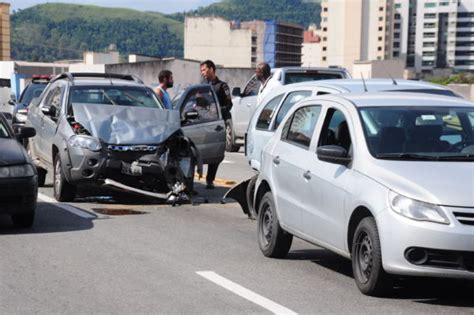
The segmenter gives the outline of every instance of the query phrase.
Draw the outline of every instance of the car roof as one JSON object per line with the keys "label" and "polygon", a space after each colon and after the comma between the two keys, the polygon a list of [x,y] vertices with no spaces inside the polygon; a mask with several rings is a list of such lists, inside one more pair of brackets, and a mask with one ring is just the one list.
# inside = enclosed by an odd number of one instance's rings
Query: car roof
{"label": "car roof", "polygon": [[286,85],[290,87],[298,88],[304,86],[316,86],[336,89],[341,92],[364,92],[366,87],[368,92],[374,91],[373,92],[384,90],[416,89],[430,89],[449,90],[445,87],[424,81],[399,80],[395,80],[396,85],[392,79],[369,79],[365,80],[357,79],[334,79],[330,80],[325,80],[311,81]]}
{"label": "car roof", "polygon": [[356,107],[381,107],[385,106],[389,107],[396,106],[434,106],[436,107],[451,106],[472,107],[474,111],[474,103],[460,98],[422,93],[409,93],[395,92],[391,93],[377,92],[367,92],[363,93],[353,93],[329,94],[322,96],[305,99],[302,103],[304,102],[324,99],[339,102],[342,100],[348,101]]}

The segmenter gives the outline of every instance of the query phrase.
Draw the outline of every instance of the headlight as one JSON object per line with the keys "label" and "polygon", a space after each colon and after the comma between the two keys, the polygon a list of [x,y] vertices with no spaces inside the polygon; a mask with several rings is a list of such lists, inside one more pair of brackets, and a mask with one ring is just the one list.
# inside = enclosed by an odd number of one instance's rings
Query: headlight
{"label": "headlight", "polygon": [[389,192],[389,199],[392,210],[401,215],[414,220],[421,221],[426,221],[444,224],[450,224],[449,220],[443,211],[439,206],[411,199],[407,197],[397,194],[393,192]]}
{"label": "headlight", "polygon": [[35,174],[32,166],[28,164],[23,164],[25,165],[5,166],[0,167],[0,178],[12,178],[29,177],[33,176]]}
{"label": "headlight", "polygon": [[75,135],[70,138],[68,142],[69,146],[74,147],[78,147],[87,149],[91,151],[98,151],[102,148],[101,144],[99,140],[93,137],[81,135]]}

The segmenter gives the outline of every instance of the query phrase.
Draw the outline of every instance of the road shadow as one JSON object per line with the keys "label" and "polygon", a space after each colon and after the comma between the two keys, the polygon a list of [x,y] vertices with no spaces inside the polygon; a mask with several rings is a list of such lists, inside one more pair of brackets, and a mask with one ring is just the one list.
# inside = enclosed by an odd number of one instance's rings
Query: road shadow
{"label": "road shadow", "polygon": [[90,219],[81,217],[65,210],[51,203],[39,202],[37,204],[34,222],[32,228],[16,228],[11,221],[10,216],[4,215],[0,215],[0,235],[30,234],[54,233],[59,232],[72,232],[92,229],[94,225],[93,221],[98,218],[95,214],[89,213],[94,217]]}
{"label": "road shadow", "polygon": [[[464,308],[474,308],[474,281],[419,277],[395,277],[393,283],[393,289],[384,298],[406,300],[410,300],[417,303]],[[324,249],[308,249],[306,250],[296,250],[290,251],[286,258],[289,260],[307,260],[320,266],[353,279],[352,266],[350,260]]]}

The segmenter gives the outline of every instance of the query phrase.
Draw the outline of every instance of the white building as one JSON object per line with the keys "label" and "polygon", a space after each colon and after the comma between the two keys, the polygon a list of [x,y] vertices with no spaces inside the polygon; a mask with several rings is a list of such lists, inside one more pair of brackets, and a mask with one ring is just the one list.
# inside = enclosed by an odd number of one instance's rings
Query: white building
{"label": "white building", "polygon": [[387,58],[405,58],[407,67],[414,67],[415,72],[431,72],[436,68],[452,68],[456,71],[474,71],[474,0],[426,0],[422,1],[410,0],[389,0],[388,20],[389,28],[387,44]]}

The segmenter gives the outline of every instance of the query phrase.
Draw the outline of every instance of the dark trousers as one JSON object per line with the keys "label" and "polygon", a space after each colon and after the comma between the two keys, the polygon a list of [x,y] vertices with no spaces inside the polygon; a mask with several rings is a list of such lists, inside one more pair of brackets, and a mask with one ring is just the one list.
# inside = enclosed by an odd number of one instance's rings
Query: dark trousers
{"label": "dark trousers", "polygon": [[212,183],[215,179],[219,164],[220,164],[220,162],[218,163],[208,164],[208,166],[206,178],[206,182],[208,183]]}

